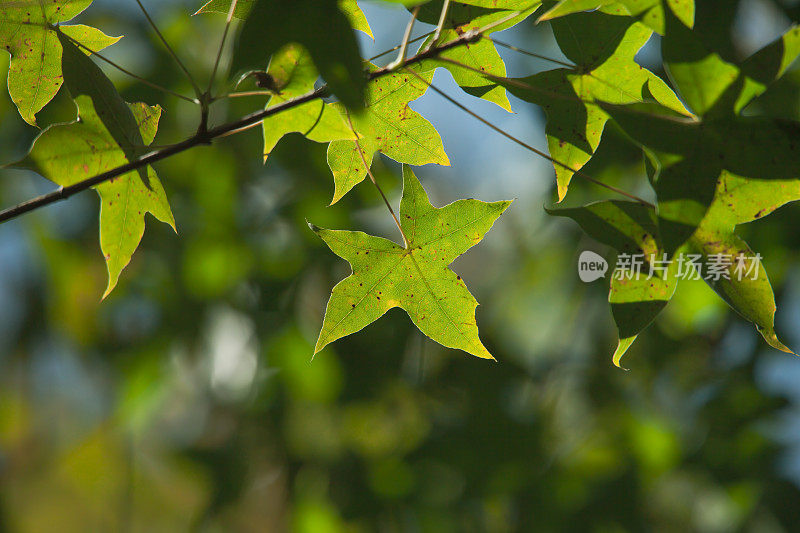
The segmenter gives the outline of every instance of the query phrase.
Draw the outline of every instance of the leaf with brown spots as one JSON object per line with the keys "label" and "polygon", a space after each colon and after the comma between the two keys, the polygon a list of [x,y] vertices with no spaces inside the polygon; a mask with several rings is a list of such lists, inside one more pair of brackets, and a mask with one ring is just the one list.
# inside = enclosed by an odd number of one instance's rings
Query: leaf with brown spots
{"label": "leaf with brown spots", "polygon": [[[410,102],[422,96],[428,88],[427,84],[406,71],[383,76],[368,83],[367,88],[366,107],[362,113],[352,115],[352,121],[355,129],[361,136],[359,144],[365,159],[369,165],[374,155],[378,151],[399,162],[414,165],[434,164],[445,165],[450,164],[439,135],[433,125],[409,106]],[[327,152],[328,163],[333,173],[335,188],[332,204],[336,202],[365,178],[367,171],[357,150],[356,141],[331,141]],[[411,68],[429,83],[432,79],[434,71],[424,72],[415,66]],[[345,113],[344,109],[339,105],[340,112]]]}
{"label": "leaf with brown spots", "polygon": [[[62,48],[55,30],[55,26],[76,16],[88,7],[92,0],[16,0],[0,2],[0,48],[11,54],[8,78],[9,93],[23,119],[31,125],[36,125],[35,115],[54,97],[63,83],[62,68]],[[118,41],[121,37],[111,37],[96,29],[83,25],[59,26],[62,32],[91,50],[97,52]]]}
{"label": "leaf with brown spots", "polygon": [[[27,157],[13,166],[35,170],[58,185],[67,186],[127,163],[127,156],[98,116],[92,99],[84,94],[76,98],[80,118],[79,122],[49,127],[40,134]],[[154,170],[148,166],[149,190],[136,172],[130,172],[103,183],[96,187],[101,199],[100,224],[100,245],[107,263],[109,279],[104,298],[113,290],[123,269],[127,266],[143,235],[145,226],[145,214],[149,212],[159,220],[168,224],[175,230],[175,222],[163,188]],[[155,137],[162,108],[141,103],[128,104],[145,146],[150,144]]]}
{"label": "leaf with brown spots", "polygon": [[325,242],[333,252],[349,262],[353,270],[352,274],[335,286],[328,304],[315,353],[333,341],[358,331],[378,319],[390,309],[396,307],[404,309],[414,323],[424,334],[444,346],[462,350],[481,358],[494,359],[479,339],[475,316],[477,303],[462,279],[449,268],[450,263],[480,241],[496,220],[510,206],[511,201],[485,202],[477,200],[459,200],[441,208],[432,207],[425,191],[411,169],[403,165],[404,184],[399,216],[403,231],[408,240],[406,248],[392,241],[360,232],[332,230],[310,226]]}

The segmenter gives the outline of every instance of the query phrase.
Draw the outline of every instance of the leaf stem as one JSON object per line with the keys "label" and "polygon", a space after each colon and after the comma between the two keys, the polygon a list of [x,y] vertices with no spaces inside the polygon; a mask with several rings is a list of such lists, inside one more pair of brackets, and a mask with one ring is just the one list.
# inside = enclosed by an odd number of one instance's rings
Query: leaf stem
{"label": "leaf stem", "polygon": [[216,76],[218,68],[226,41],[238,0],[232,0],[227,16],[225,27],[223,33],[214,64],[206,93],[210,94],[213,87],[214,80]]}
{"label": "leaf stem", "polygon": [[386,196],[379,185],[367,162],[361,147],[358,134],[353,125],[349,111],[347,113],[347,118],[350,129],[355,137],[354,141],[363,165],[372,183],[374,184],[383,200],[403,238],[404,249],[409,249],[409,242],[401,225],[400,222]]}
{"label": "leaf stem", "polygon": [[449,8],[450,4],[450,0],[444,0],[438,23],[433,35],[433,37],[428,44],[424,47],[422,51],[426,51],[430,49],[436,42],[440,36],[442,30],[444,26]]}
{"label": "leaf stem", "polygon": [[[371,57],[366,60],[370,62],[381,57],[397,50],[402,47],[402,43]],[[417,37],[408,41],[408,44],[412,44],[429,36],[434,32],[431,31]]]}
{"label": "leaf stem", "polygon": [[433,90],[449,102],[497,132],[521,146],[547,160],[594,184],[636,201],[651,208],[655,207],[653,204],[639,197],[613,186],[600,181],[590,176],[579,170],[574,169],[568,165],[535,148],[505,131],[471,110],[419,75],[411,69],[405,68],[405,70],[413,75],[421,81],[425,83]]}
{"label": "leaf stem", "polygon": [[575,68],[575,65],[556,59],[536,53],[528,51],[488,36],[484,36],[484,38],[498,45],[519,53],[564,66],[570,68]]}
{"label": "leaf stem", "polygon": [[[545,95],[550,98],[558,99],[568,101],[577,101],[587,105],[596,105],[597,101],[584,99],[577,96],[571,96],[531,85],[518,79],[495,75],[484,71],[470,65],[445,57],[437,57],[438,61],[449,63],[460,68],[466,69],[481,75],[493,81],[515,86],[528,91]],[[590,73],[584,75],[586,75],[611,88],[617,90],[634,101],[643,102],[640,99],[613,85],[598,78]]]}
{"label": "leaf stem", "polygon": [[247,97],[258,96],[271,96],[275,94],[274,91],[270,91],[247,91],[233,92],[223,95],[217,96],[213,99],[215,101],[227,98]]}
{"label": "leaf stem", "polygon": [[121,72],[138,81],[155,89],[192,103],[198,104],[199,100],[191,98],[159,85],[133,73],[125,68],[96,51],[92,50],[80,42],[66,34],[62,33],[65,36],[75,45],[120,71]]}
{"label": "leaf stem", "polygon": [[189,71],[172,48],[164,37],[140,0],[135,0],[148,22],[163,44],[171,56],[184,73],[192,85],[198,99],[202,99],[202,93],[198,85]]}
{"label": "leaf stem", "polygon": [[407,51],[407,48],[420,7],[421,6],[416,6],[413,10],[405,32],[397,59],[388,65],[387,68],[391,70],[395,69],[405,64]]}

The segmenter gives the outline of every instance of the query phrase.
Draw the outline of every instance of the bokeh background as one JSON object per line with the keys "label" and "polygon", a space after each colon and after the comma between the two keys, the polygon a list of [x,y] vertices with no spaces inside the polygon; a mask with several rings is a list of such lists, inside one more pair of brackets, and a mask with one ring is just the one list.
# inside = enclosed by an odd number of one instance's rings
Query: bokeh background
{"label": "bokeh background", "polygon": [[[769,349],[750,325],[730,311],[702,282],[683,282],[665,312],[628,352],[625,372],[610,365],[615,338],[603,281],[584,285],[576,275],[576,257],[585,248],[608,254],[568,220],[548,218],[542,208],[554,200],[551,164],[507,141],[432,93],[412,104],[440,130],[453,167],[416,169],[438,206],[462,197],[517,200],[483,242],[453,265],[482,304],[477,311],[482,337],[499,362],[492,363],[441,347],[418,332],[401,309],[310,357],[330,290],[350,269],[323,246],[304,221],[398,238],[376,192],[366,182],[333,207],[327,207],[333,188],[323,146],[294,135],[285,138],[264,167],[258,128],[166,160],[157,166],[175,214],[179,235],[150,218],[144,240],[115,292],[101,303],[107,276],[98,241],[98,198],[92,191],[0,226],[0,531],[413,531],[785,531],[800,530],[800,360]],[[728,59],[739,60],[781,34],[800,14],[800,3],[787,0],[698,0],[698,24],[705,39]],[[778,331],[789,345],[800,349],[800,210],[790,205],[762,221],[739,228],[741,233],[764,258],[776,291]],[[97,0],[79,20],[124,38],[105,54],[137,73],[184,94],[192,92],[132,1]],[[208,80],[223,22],[222,16],[190,16],[200,3],[187,1],[146,2],[165,35],[200,80]],[[586,169],[592,176],[650,197],[640,154],[610,125],[598,154]],[[198,112],[190,105],[107,69],[125,98],[165,107],[156,145],[173,143],[194,132]],[[433,83],[510,132],[544,149],[542,111],[512,97],[514,115],[460,92],[447,72],[439,71]],[[404,11],[363,0],[376,40],[360,37],[364,57],[398,44],[408,19]],[[0,163],[23,157],[37,131],[23,123],[4,91],[0,93]],[[800,119],[800,71],[794,69],[749,111]],[[0,202],[6,207],[53,187],[33,173],[0,169]],[[549,26],[527,22],[496,37],[546,55],[559,57]],[[221,122],[261,107],[263,100],[242,98],[215,103],[212,121]],[[551,65],[501,48],[511,76],[528,75]],[[375,172],[392,200],[399,201],[399,165],[381,158]],[[42,125],[74,119],[74,107],[62,93],[39,116]],[[565,203],[575,205],[607,197],[606,191],[576,180]],[[638,55],[640,63],[663,74],[656,37]],[[5,76],[8,58],[0,53],[0,70]],[[420,23],[414,34],[431,31]]]}

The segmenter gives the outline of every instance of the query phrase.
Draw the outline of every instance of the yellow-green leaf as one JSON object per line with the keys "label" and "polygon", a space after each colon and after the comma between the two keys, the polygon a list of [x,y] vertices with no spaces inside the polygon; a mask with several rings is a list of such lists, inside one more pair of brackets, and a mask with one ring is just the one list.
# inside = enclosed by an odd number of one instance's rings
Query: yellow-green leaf
{"label": "yellow-green leaf", "polygon": [[561,68],[503,83],[515,96],[542,106],[547,116],[546,132],[550,156],[570,168],[555,164],[559,202],[565,197],[574,172],[581,169],[590,159],[599,145],[609,114],[593,102],[633,103],[648,99],[654,99],[678,113],[690,114],[663,80],[634,61],[635,55],[651,36],[652,30],[629,17],[599,11],[590,13],[578,13],[552,21],[553,29],[557,40],[567,58],[575,63],[575,68]]}
{"label": "yellow-green leaf", "polygon": [[[505,88],[472,69],[500,77],[506,77],[506,67],[494,44],[488,38],[473,42],[441,52],[437,57],[424,62],[423,70],[438,67],[446,68],[452,75],[457,84],[469,94],[494,103],[506,110],[511,111]],[[448,10],[443,29],[439,36],[437,43],[445,43],[456,39],[470,31],[490,27],[483,35],[510,28],[523,21],[541,5],[540,0],[471,0],[466,2],[452,3]],[[434,24],[438,24],[443,2],[439,0],[421,7],[418,19]],[[420,47],[421,51],[430,46],[433,36],[429,36]],[[472,68],[463,68],[438,58],[447,58]],[[496,26],[491,25],[502,21],[503,23]],[[515,11],[520,13],[513,17]]]}
{"label": "yellow-green leaf", "polygon": [[[658,33],[663,35],[665,31],[665,17],[664,0],[562,0],[548,10],[540,17],[539,21],[551,20],[556,18],[583,11],[588,11],[603,7],[608,7],[614,9],[619,9],[622,13],[636,18]],[[689,28],[693,25],[695,10],[694,0],[666,0],[666,4]]]}
{"label": "yellow-green leaf", "polygon": [[[59,35],[63,46],[63,69],[65,82],[78,108],[79,122],[48,127],[35,141],[30,154],[16,166],[31,168],[59,185],[68,186],[133,161],[144,153],[155,137],[161,109],[143,104],[126,104],[97,66],[68,40]],[[122,271],[129,262],[142,237],[145,225],[144,219],[147,212],[175,228],[175,223],[162,186],[154,170],[148,166],[101,183],[96,188],[101,198],[100,229],[100,244],[107,264],[109,281],[104,297],[115,287]]]}
{"label": "yellow-green leaf", "polygon": [[[10,53],[11,59],[8,76],[9,93],[22,118],[31,125],[36,125],[35,115],[55,96],[62,84],[62,48],[54,26],[71,19],[91,5],[91,0],[16,0],[0,3],[0,47]],[[118,41],[121,37],[111,37],[94,28],[82,25],[70,26],[60,26],[61,31],[95,53]]]}
{"label": "yellow-green leaf", "polygon": [[[263,120],[264,149],[263,154],[265,160],[278,142],[284,135],[295,132],[304,134],[310,141],[327,142],[346,139],[354,139],[355,135],[340,112],[333,106],[319,99],[297,106],[267,118]],[[290,44],[276,53],[271,60],[268,73],[272,78],[278,91],[271,96],[267,108],[274,106],[313,90],[318,74],[308,53],[301,45]]]}
{"label": "yellow-green leaf", "polygon": [[424,189],[409,167],[403,166],[404,185],[399,215],[408,244],[404,247],[389,240],[360,232],[331,230],[311,226],[333,252],[349,262],[353,273],[334,287],[315,349],[316,353],[333,341],[358,331],[379,318],[391,308],[400,307],[406,311],[416,326],[427,336],[446,347],[460,349],[478,357],[493,359],[479,338],[475,315],[477,303],[462,279],[449,268],[450,263],[480,241],[511,202],[503,201],[488,203],[476,200],[459,200],[442,208],[432,207]]}
{"label": "yellow-green leaf", "polygon": [[[358,142],[368,165],[377,151],[399,162],[414,165],[434,164],[449,165],[449,160],[444,150],[441,138],[435,128],[426,119],[410,108],[409,103],[423,95],[427,89],[428,85],[408,72],[397,72],[371,81],[367,87],[366,109],[361,113],[353,114],[351,118],[357,133],[362,135]],[[363,180],[367,173],[354,141],[334,141],[328,147],[328,162],[334,176],[335,189],[332,203],[336,202],[355,186]],[[419,72],[418,68],[411,67],[425,80],[432,81],[433,71]]]}

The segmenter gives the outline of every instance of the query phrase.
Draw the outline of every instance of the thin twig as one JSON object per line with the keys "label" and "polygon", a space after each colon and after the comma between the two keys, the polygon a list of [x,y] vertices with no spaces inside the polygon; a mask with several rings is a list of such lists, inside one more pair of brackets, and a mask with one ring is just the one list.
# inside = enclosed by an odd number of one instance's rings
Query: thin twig
{"label": "thin twig", "polygon": [[[371,62],[381,57],[397,50],[402,46],[402,43],[371,57],[366,60],[369,62]],[[434,32],[432,31],[421,35],[415,38],[408,41],[408,44],[412,44],[429,36]]]}
{"label": "thin twig", "polygon": [[256,122],[231,131],[224,133],[216,138],[224,138],[233,135],[238,134],[251,129],[262,126],[262,121]]}
{"label": "thin twig", "polygon": [[433,35],[433,37],[429,42],[421,51],[426,51],[432,47],[436,42],[439,38],[442,30],[445,23],[450,3],[450,0],[444,0],[438,23]]}
{"label": "thin twig", "polygon": [[396,225],[400,232],[403,239],[404,248],[408,250],[409,242],[400,223],[400,222],[386,196],[379,185],[376,179],[371,171],[370,166],[367,162],[363,152],[359,141],[358,134],[355,129],[352,122],[349,111],[347,111],[347,117],[349,126],[355,138],[355,145],[365,169],[370,179],[378,191],[390,213]]}
{"label": "thin twig", "polygon": [[201,99],[202,93],[198,85],[189,71],[172,48],[164,37],[140,0],[135,0],[152,28],[175,61],[185,74],[194,88],[197,98]]}
{"label": "thin twig", "polygon": [[496,44],[516,52],[536,58],[554,63],[570,68],[575,68],[575,65],[556,59],[522,49],[510,44],[498,40],[492,37],[484,36],[484,38]]}
{"label": "thin twig", "polygon": [[195,104],[199,103],[198,100],[186,96],[154,83],[144,78],[133,73],[99,53],[89,48],[82,43],[69,36],[70,35],[62,34],[65,36],[78,47],[82,48],[87,52],[127,75],[146,85],[158,90]]}
{"label": "thin twig", "polygon": [[583,178],[590,182],[636,201],[646,206],[654,208],[653,204],[639,197],[615,187],[600,181],[590,176],[579,170],[574,169],[562,162],[539,150],[508,133],[471,110],[456,100],[412,70],[407,68],[403,69],[407,71],[429,86],[433,90],[452,104],[502,135],[539,156],[550,161],[554,164],[568,170],[574,174]]}
{"label": "thin twig", "polygon": [[210,94],[213,87],[214,80],[216,76],[218,68],[221,58],[228,33],[230,28],[237,3],[238,0],[232,0],[227,16],[226,22],[216,58],[209,82],[208,88],[206,92]]}
{"label": "thin twig", "polygon": [[[564,100],[573,102],[577,101],[587,105],[597,105],[596,100],[588,100],[581,98],[575,94],[571,95],[565,94],[535,86],[518,79],[495,75],[484,71],[470,65],[445,57],[437,57],[438,61],[449,63],[460,68],[466,69],[481,75],[499,84],[513,85],[522,89],[541,94],[554,99]],[[634,95],[630,94],[608,82],[597,77],[590,73],[586,73],[585,75],[589,76],[612,89],[618,90],[633,101],[641,103],[644,100],[639,99]]]}
{"label": "thin twig", "polygon": [[223,95],[217,96],[213,100],[215,101],[227,98],[247,97],[256,96],[272,96],[276,93],[274,91],[270,91],[248,91],[234,92]]}
{"label": "thin twig", "polygon": [[[269,108],[251,113],[237,120],[196,133],[190,138],[161,150],[156,150],[125,164],[68,186],[59,188],[51,192],[23,202],[0,212],[0,223],[47,205],[67,198],[75,194],[114,178],[201,145],[208,145],[215,139],[226,136],[232,132],[257,123],[268,117],[320,98],[328,94],[326,85],[317,89]],[[412,65],[433,57],[443,51],[475,41],[481,37],[478,29],[461,35],[459,38],[408,59],[406,65]],[[367,74],[368,80],[373,80],[394,73],[391,69],[381,68]]]}
{"label": "thin twig", "polygon": [[420,6],[416,6],[413,10],[405,32],[397,59],[388,65],[388,69],[394,69],[405,64],[407,49],[413,28],[415,22],[420,8]]}

